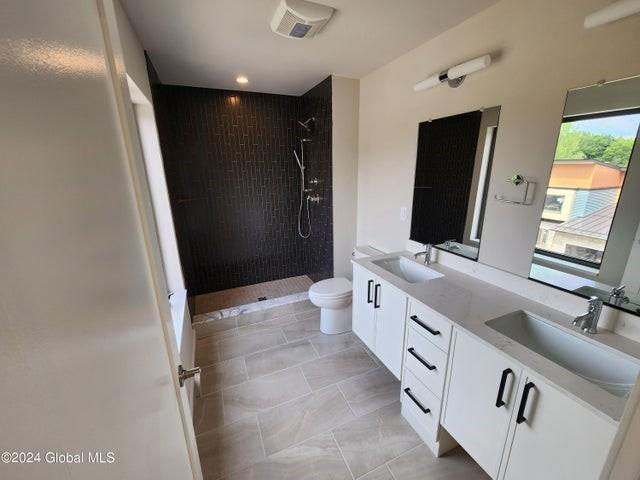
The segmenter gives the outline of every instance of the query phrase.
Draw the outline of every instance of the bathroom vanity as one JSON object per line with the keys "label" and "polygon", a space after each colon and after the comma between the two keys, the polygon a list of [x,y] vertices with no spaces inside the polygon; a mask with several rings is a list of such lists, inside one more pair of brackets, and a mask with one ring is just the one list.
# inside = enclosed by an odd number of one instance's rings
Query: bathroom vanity
{"label": "bathroom vanity", "polygon": [[437,456],[460,444],[493,479],[597,478],[604,464],[626,401],[640,370],[640,344],[610,332],[588,335],[572,326],[572,317],[442,265],[422,266],[407,252],[353,260],[353,331],[402,382],[401,392],[402,414]]}

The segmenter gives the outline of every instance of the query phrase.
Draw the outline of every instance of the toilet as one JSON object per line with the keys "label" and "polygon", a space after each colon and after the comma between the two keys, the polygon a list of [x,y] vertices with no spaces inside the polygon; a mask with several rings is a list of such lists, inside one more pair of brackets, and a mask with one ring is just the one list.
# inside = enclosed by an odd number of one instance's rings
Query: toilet
{"label": "toilet", "polygon": [[[341,277],[334,277],[314,283],[309,289],[309,300],[315,305],[321,309],[320,329],[322,333],[329,334],[341,334],[352,330],[352,283],[347,278]],[[371,247],[365,247],[356,247],[352,254],[352,258],[360,258],[383,253]]]}
{"label": "toilet", "polygon": [[329,334],[337,334],[347,332],[351,330],[351,320],[352,284],[347,278],[341,277],[336,277],[320,281],[313,284],[309,290],[309,300],[321,309],[320,329],[322,333]]}

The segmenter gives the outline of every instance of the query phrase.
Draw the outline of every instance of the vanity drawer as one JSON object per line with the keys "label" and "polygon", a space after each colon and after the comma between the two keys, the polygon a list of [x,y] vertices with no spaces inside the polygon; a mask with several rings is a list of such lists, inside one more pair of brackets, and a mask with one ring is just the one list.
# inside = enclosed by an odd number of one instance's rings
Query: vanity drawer
{"label": "vanity drawer", "polygon": [[409,326],[422,334],[431,342],[440,348],[443,352],[448,352],[452,328],[450,323],[427,307],[415,301],[410,301],[408,318]]}
{"label": "vanity drawer", "polygon": [[405,357],[405,366],[425,385],[440,399],[442,394],[446,371],[447,354],[442,351],[413,328],[409,328],[407,337]]}
{"label": "vanity drawer", "polygon": [[417,432],[426,440],[436,441],[437,437],[441,401],[426,388],[410,370],[405,369],[404,374],[404,381],[402,391],[402,411],[403,415]]}

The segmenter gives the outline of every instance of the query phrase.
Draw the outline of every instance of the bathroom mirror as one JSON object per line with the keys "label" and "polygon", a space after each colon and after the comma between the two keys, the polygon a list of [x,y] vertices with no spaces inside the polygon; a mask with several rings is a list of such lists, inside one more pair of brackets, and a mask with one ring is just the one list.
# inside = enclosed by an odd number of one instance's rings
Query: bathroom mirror
{"label": "bathroom mirror", "polygon": [[552,165],[529,278],[586,297],[596,296],[613,307],[640,315],[640,149],[638,139],[640,120],[640,76],[572,90],[568,92],[556,149]]}
{"label": "bathroom mirror", "polygon": [[410,239],[424,244],[430,243],[443,250],[477,261],[481,238],[488,186],[501,107],[497,106],[443,118],[426,121],[419,124],[417,155]]}

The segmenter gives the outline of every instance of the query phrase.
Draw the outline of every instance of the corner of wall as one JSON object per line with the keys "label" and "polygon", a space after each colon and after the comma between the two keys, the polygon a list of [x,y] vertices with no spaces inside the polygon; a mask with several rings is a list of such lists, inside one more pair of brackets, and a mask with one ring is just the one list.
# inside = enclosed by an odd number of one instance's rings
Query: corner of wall
{"label": "corner of wall", "polygon": [[356,238],[358,174],[358,143],[359,121],[359,80],[342,77],[332,76],[332,163],[333,205],[334,275],[351,278],[351,253],[356,244]]}

